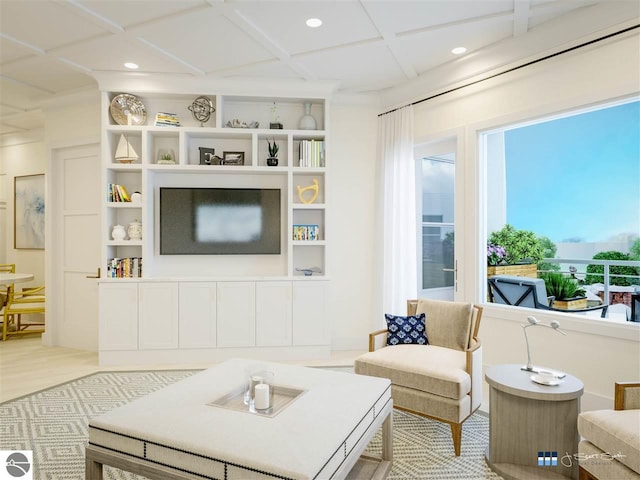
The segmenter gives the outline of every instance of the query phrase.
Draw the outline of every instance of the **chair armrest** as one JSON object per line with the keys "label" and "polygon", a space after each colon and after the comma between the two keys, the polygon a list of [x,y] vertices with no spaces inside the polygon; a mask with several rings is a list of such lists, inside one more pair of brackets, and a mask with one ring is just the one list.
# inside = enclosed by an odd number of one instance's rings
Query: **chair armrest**
{"label": "chair armrest", "polygon": [[45,302],[45,293],[44,295],[45,286],[39,286],[37,287],[26,287],[21,290],[21,292],[16,292],[12,303],[24,303]]}
{"label": "chair armrest", "polygon": [[614,389],[614,410],[618,410],[633,409],[640,408],[640,391],[635,397],[635,404],[631,404],[631,400],[626,398],[625,391],[627,389],[634,389],[636,388],[640,390],[640,383],[634,382],[616,382]]}
{"label": "chair armrest", "polygon": [[375,344],[376,336],[389,333],[387,329],[382,329],[384,330],[380,330],[370,333],[369,336],[369,352],[371,352],[375,351]]}

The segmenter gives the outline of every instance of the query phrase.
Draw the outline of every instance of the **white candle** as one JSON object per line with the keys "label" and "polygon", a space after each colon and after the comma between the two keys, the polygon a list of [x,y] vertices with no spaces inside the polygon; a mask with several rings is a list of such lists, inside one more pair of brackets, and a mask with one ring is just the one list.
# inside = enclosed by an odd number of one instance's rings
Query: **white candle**
{"label": "white candle", "polygon": [[269,385],[265,384],[259,384],[255,386],[255,395],[254,406],[256,410],[265,410],[270,407],[269,400]]}

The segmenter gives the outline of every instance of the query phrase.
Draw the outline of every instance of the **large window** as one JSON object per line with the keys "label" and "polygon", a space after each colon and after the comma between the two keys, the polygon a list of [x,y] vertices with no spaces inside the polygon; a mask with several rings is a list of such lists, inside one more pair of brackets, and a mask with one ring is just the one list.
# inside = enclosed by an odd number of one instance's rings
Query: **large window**
{"label": "large window", "polygon": [[[575,281],[593,306],[601,300],[610,304],[610,319],[631,320],[631,298],[640,285],[640,208],[640,102],[636,100],[508,128],[485,134],[487,193],[487,237],[503,228],[507,224],[518,230],[532,232],[542,243],[544,256],[557,259],[550,262],[538,262],[538,276],[545,276],[540,270],[555,271]],[[621,261],[622,265],[597,266],[589,263],[594,257],[603,262]],[[611,274],[605,278],[604,268]]]}

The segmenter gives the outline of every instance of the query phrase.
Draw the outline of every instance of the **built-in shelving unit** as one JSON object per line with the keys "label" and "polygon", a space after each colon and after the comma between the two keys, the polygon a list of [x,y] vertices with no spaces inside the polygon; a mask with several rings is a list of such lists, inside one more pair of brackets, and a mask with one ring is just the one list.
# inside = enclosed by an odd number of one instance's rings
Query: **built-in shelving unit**
{"label": "built-in shelving unit", "polygon": [[[117,125],[108,111],[112,99],[123,91],[102,93],[103,218],[101,254],[104,266],[100,286],[100,316],[99,355],[101,364],[161,362],[167,359],[189,361],[213,360],[239,355],[260,356],[266,359],[316,357],[329,353],[329,338],[326,317],[328,297],[329,201],[327,190],[331,158],[327,132],[328,104],[327,97],[269,97],[209,94],[216,110],[204,125],[194,119],[188,108],[198,95],[130,92],[141,100],[146,110],[146,122],[140,125]],[[281,190],[281,254],[259,255],[161,255],[159,243],[159,192],[162,187],[276,188]],[[239,164],[202,164],[200,148],[224,158],[226,153],[241,153],[244,161]],[[142,239],[112,239],[114,225],[126,227],[136,220],[142,223]],[[115,157],[123,136],[138,156],[130,163],[123,163]],[[317,123],[315,130],[300,130],[297,123],[305,113],[305,103],[312,103],[311,112]],[[167,112],[178,115],[181,126],[155,126],[156,113]],[[111,197],[109,184],[123,186],[130,198],[135,191],[141,193],[134,203]],[[311,225],[316,233],[311,240],[293,238],[296,225]],[[278,166],[268,166],[268,141],[278,143]],[[232,121],[260,124],[255,128],[231,128]],[[168,164],[160,153],[169,153],[174,162]],[[284,128],[268,128],[277,120]],[[140,273],[127,277],[126,270]],[[303,273],[313,268],[312,277]]]}
{"label": "built-in shelving unit", "polygon": [[[256,275],[275,277],[292,277],[302,275],[298,269],[317,267],[326,275],[326,249],[327,243],[325,194],[327,182],[327,136],[325,130],[327,104],[325,99],[311,98],[276,98],[210,95],[216,108],[209,121],[201,127],[187,108],[196,96],[186,95],[154,95],[136,94],[146,107],[147,121],[142,125],[123,126],[116,123],[109,113],[110,101],[119,92],[103,93],[103,99],[105,194],[109,183],[123,185],[129,193],[142,192],[142,201],[137,204],[122,202],[105,202],[103,264],[109,264],[112,259],[133,256],[143,258],[142,278],[170,277],[180,272],[180,267],[171,267],[182,260],[160,258],[157,246],[157,191],[162,186],[270,186],[282,189],[282,251],[279,261],[260,259],[242,259],[241,263],[270,263],[255,270]],[[241,152],[244,157],[243,165],[201,165],[200,148],[213,149],[217,156],[224,157],[225,152]],[[115,225],[127,226],[133,220],[142,220],[142,241],[112,241],[111,232]],[[299,223],[311,223],[320,226],[319,240],[293,241],[292,226]],[[322,156],[317,156],[313,167],[301,165],[301,144],[305,140],[322,146]],[[120,163],[114,156],[122,134],[139,156],[133,163]],[[304,113],[304,103],[312,103],[312,113],[317,123],[317,130],[299,130],[296,123]],[[234,272],[220,266],[225,260],[208,257],[199,261],[202,268],[220,272],[225,276],[234,276]],[[177,113],[182,126],[154,126],[156,112]],[[306,204],[299,198],[298,189],[311,186],[315,180],[318,184],[318,196],[312,204]],[[278,166],[267,166],[267,139],[279,145]],[[259,128],[231,128],[226,125],[235,119],[245,123],[259,121]],[[159,152],[171,152],[175,164],[158,164]],[[267,129],[274,116],[273,108],[283,129]],[[239,276],[246,275],[246,268],[239,266]],[[304,192],[304,198],[308,199],[312,193]],[[106,268],[104,276],[110,276]]]}

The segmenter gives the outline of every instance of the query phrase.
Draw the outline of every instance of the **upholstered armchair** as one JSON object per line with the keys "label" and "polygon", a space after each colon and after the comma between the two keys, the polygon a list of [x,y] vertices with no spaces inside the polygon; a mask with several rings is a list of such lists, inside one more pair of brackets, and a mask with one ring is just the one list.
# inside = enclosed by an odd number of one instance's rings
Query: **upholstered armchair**
{"label": "upholstered armchair", "polygon": [[483,308],[467,303],[421,299],[407,301],[407,316],[424,313],[428,345],[406,344],[387,345],[387,329],[369,334],[369,352],[357,358],[354,364],[354,371],[359,374],[388,378],[392,383],[392,396],[395,408],[447,423],[451,426],[455,455],[459,457],[461,448],[462,424],[480,406],[482,399],[482,348],[477,336]]}
{"label": "upholstered armchair", "polygon": [[623,480],[640,479],[640,383],[621,382],[615,383],[614,396],[614,410],[600,410],[583,412],[578,417],[578,431],[581,437],[579,445],[579,480],[595,480],[618,479]]}

